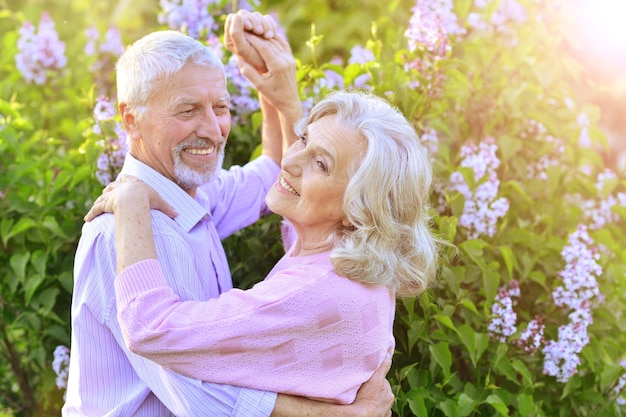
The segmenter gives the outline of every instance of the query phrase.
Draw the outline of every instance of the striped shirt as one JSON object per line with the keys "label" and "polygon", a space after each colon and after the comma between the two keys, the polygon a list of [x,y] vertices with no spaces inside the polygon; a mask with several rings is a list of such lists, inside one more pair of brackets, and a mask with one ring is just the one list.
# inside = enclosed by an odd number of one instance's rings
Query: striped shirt
{"label": "striped shirt", "polygon": [[[198,381],[172,372],[127,350],[118,323],[113,283],[116,276],[114,218],[112,214],[104,214],[84,225],[75,260],[72,308],[72,334],[70,364],[66,402],[62,410],[62,416],[134,416],[141,417],[178,416],[266,416],[271,414],[277,395],[272,393]],[[174,220],[157,211],[152,210],[152,223],[157,254],[162,263],[167,282],[182,300],[208,300],[233,287],[221,239],[254,222],[268,211],[264,201],[265,194],[275,181],[279,168],[270,158],[262,156],[242,167],[233,167],[208,184],[198,188],[195,199],[171,181],[128,154],[121,174],[136,176],[154,188],[179,214]]]}

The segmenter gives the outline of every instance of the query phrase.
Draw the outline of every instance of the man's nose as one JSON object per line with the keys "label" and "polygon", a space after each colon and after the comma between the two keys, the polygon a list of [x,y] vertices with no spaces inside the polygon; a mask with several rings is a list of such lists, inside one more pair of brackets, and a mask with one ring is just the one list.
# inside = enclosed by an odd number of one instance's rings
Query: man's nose
{"label": "man's nose", "polygon": [[197,129],[197,133],[199,137],[206,138],[215,141],[219,138],[222,138],[223,136],[217,117],[213,109],[209,109],[205,111]]}

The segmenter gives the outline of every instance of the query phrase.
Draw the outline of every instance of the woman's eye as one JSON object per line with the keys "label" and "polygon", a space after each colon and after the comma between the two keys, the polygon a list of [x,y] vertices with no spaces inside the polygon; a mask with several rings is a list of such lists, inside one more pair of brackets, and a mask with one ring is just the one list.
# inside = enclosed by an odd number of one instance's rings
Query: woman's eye
{"label": "woman's eye", "polygon": [[299,139],[305,146],[307,142],[307,138],[306,135],[300,135]]}
{"label": "woman's eye", "polygon": [[324,162],[320,160],[319,160],[315,163],[325,172],[327,172],[327,168]]}

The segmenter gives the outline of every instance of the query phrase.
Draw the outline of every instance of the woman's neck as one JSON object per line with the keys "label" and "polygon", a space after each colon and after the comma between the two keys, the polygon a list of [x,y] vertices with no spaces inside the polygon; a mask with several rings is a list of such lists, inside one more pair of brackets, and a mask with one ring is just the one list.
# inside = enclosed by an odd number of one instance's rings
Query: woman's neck
{"label": "woman's neck", "polygon": [[320,242],[306,242],[298,241],[291,256],[309,256],[321,253],[326,252],[332,249],[333,245],[332,241],[330,239]]}

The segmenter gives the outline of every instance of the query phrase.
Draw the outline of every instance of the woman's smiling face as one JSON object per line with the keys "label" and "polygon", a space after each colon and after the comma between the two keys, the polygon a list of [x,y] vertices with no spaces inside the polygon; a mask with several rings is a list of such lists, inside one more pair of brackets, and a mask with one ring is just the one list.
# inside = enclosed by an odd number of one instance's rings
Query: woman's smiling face
{"label": "woman's smiling face", "polygon": [[303,135],[288,149],[283,158],[281,174],[266,196],[266,202],[272,211],[284,217],[294,225],[302,241],[324,241],[333,231],[342,226],[344,215],[342,207],[345,190],[353,173],[352,171],[362,159],[366,145],[365,140],[361,135],[340,125],[334,115],[327,115],[308,125]]}

